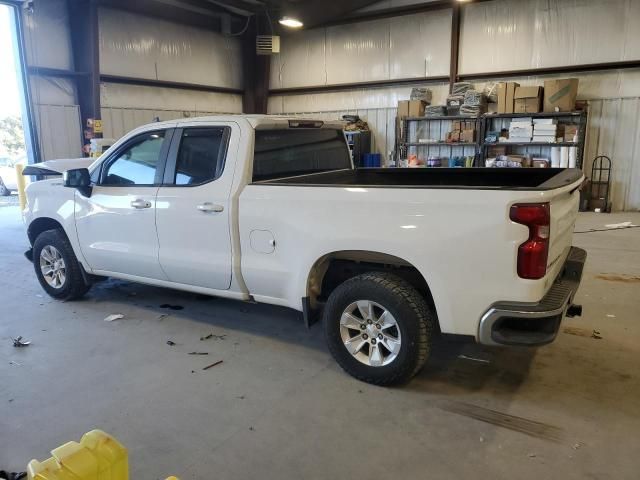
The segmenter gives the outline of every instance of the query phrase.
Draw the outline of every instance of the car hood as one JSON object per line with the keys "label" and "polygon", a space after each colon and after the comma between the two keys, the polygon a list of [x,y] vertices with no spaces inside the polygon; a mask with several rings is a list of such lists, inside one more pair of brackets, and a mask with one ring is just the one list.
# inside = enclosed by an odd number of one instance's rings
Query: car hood
{"label": "car hood", "polygon": [[43,162],[32,164],[25,167],[23,171],[23,175],[60,175],[67,170],[79,168],[88,168],[95,160],[95,158],[86,157],[84,158],[47,160]]}

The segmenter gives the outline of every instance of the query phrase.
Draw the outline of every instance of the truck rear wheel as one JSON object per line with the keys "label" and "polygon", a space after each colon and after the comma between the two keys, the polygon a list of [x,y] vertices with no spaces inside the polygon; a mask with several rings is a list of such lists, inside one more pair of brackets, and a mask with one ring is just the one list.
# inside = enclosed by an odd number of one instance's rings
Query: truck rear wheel
{"label": "truck rear wheel", "polygon": [[81,297],[90,289],[91,285],[86,283],[83,277],[80,265],[66,236],[59,230],[48,230],[40,234],[36,239],[33,246],[33,262],[36,275],[42,287],[51,297],[61,300],[73,300]]}
{"label": "truck rear wheel", "polygon": [[424,365],[428,357],[435,326],[435,317],[421,294],[409,283],[396,275],[380,272],[370,272],[351,278],[336,288],[330,296],[324,310],[324,324],[326,340],[331,353],[340,366],[348,373],[358,379],[369,383],[384,386],[404,383],[411,379]]}

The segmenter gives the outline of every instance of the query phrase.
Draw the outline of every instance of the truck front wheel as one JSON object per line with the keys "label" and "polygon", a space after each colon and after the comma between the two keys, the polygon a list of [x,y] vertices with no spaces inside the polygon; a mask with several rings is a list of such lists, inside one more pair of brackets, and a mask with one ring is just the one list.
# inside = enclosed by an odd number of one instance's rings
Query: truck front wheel
{"label": "truck front wheel", "polygon": [[40,234],[36,239],[33,245],[33,262],[36,275],[42,287],[51,297],[61,300],[73,300],[81,297],[89,290],[91,285],[86,283],[83,277],[80,265],[66,236],[59,230],[48,230]]}
{"label": "truck front wheel", "polygon": [[370,272],[351,278],[336,288],[330,296],[324,310],[324,322],[325,334],[329,350],[340,366],[348,373],[358,379],[373,384],[384,386],[407,382],[423,367],[428,357],[435,326],[435,317],[422,295],[409,283],[396,275],[382,272]]}

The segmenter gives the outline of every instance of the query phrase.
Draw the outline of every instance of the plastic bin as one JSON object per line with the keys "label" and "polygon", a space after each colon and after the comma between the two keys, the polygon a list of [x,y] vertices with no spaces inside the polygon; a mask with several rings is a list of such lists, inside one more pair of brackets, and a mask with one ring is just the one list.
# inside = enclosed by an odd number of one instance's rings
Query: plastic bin
{"label": "plastic bin", "polygon": [[51,451],[52,457],[42,462],[31,460],[27,466],[28,480],[128,480],[128,456],[126,448],[114,438],[101,430],[94,430],[84,434],[80,442],[69,442]]}

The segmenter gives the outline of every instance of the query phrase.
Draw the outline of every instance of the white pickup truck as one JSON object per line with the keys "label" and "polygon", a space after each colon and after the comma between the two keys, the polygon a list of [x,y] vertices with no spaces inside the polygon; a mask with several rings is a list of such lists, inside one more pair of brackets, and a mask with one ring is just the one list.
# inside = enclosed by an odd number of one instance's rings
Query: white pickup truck
{"label": "white pickup truck", "polygon": [[583,174],[577,169],[354,169],[340,123],[262,116],[221,116],[149,124],[127,134],[89,167],[67,170],[63,179],[42,180],[29,185],[24,219],[32,249],[26,253],[42,286],[51,297],[68,300],[82,296],[98,278],[112,277],[204,294],[281,305],[300,311],[308,325],[322,313],[328,347],[339,364],[356,378],[383,386],[407,381],[426,363],[435,333],[467,336],[487,345],[540,345],[554,340],[563,316],[580,314],[580,306],[573,304],[587,252],[571,246]]}

